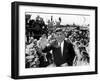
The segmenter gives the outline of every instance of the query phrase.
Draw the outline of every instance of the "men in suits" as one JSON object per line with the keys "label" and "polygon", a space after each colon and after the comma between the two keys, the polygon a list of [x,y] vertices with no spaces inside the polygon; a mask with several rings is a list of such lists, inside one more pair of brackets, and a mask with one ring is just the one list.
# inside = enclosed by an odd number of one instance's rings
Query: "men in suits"
{"label": "men in suits", "polygon": [[56,66],[72,66],[74,57],[75,57],[75,52],[73,48],[73,46],[70,41],[66,40],[65,39],[65,35],[63,31],[61,30],[63,29],[57,29],[55,35],[55,40],[57,40],[51,43],[47,46],[46,45],[45,49],[42,51],[45,52],[52,50],[54,62],[55,67]]}

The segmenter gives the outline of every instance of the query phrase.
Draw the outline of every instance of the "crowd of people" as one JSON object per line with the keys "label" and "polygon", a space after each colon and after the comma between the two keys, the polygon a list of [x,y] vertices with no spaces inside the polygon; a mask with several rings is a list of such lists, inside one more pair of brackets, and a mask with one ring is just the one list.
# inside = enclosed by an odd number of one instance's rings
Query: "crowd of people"
{"label": "crowd of people", "polygon": [[[53,22],[52,16],[51,19],[48,23],[49,24],[45,24],[44,19],[39,16],[36,17],[36,19],[31,19],[33,20],[30,19],[31,15],[26,15],[26,31],[25,38],[26,36],[25,47],[25,60],[26,64],[25,67],[27,68],[44,67],[48,67],[49,65],[54,63],[54,58],[52,50],[44,52],[43,53],[43,49],[45,49],[45,47],[49,45],[51,42],[55,41],[55,34],[56,34],[55,30],[59,28],[63,30],[65,37],[65,39],[71,42],[73,46],[75,52],[75,56],[73,60],[73,62],[71,66],[78,66],[85,65],[89,65],[90,61],[89,50],[89,31],[88,27],[84,27],[84,30],[82,26],[82,29],[81,26],[69,27],[70,26],[61,27],[59,22],[59,27],[58,24],[54,25]],[[59,19],[61,23],[61,18],[59,18]],[[49,28],[51,27],[52,29]]]}

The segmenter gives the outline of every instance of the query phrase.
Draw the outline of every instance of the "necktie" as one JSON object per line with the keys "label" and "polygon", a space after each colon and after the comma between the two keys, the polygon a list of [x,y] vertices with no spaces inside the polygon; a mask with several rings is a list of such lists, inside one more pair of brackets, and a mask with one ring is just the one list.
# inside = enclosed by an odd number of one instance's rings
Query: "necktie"
{"label": "necktie", "polygon": [[62,55],[61,51],[61,47],[59,45],[58,49],[58,53],[61,55]]}

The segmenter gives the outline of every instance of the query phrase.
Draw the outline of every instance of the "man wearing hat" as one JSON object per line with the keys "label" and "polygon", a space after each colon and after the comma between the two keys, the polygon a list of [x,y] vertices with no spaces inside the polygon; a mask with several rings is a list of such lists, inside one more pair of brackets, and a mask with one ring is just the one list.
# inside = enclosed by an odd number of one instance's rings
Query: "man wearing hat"
{"label": "man wearing hat", "polygon": [[53,65],[58,66],[72,66],[74,57],[75,57],[75,52],[73,46],[71,42],[67,40],[65,40],[65,36],[64,31],[63,32],[61,28],[58,28],[55,32],[55,40],[57,40],[51,43],[47,46],[46,46],[44,50],[43,48],[43,52],[46,52],[52,50],[54,62]]}

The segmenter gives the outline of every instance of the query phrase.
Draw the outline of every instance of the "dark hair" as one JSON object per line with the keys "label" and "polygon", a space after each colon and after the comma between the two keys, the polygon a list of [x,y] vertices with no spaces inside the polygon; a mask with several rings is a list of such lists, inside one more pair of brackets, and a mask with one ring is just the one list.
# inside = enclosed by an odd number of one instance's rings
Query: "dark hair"
{"label": "dark hair", "polygon": [[77,46],[81,44],[80,43],[78,40],[76,43]]}
{"label": "dark hair", "polygon": [[88,64],[90,61],[90,59],[88,53],[85,51],[82,52],[83,60],[87,60]]}
{"label": "dark hair", "polygon": [[62,32],[62,29],[60,28],[58,28],[54,31],[57,32]]}
{"label": "dark hair", "polygon": [[80,53],[84,51],[86,51],[86,47],[82,46],[80,46],[79,49]]}

